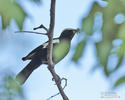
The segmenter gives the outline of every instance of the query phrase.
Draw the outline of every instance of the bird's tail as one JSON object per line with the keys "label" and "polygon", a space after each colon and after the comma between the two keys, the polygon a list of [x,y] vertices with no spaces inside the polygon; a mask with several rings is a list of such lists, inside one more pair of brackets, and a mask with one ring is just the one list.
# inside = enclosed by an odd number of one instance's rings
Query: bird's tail
{"label": "bird's tail", "polygon": [[41,65],[37,63],[37,64],[32,62],[32,61],[22,70],[20,70],[22,71],[18,73],[16,77],[16,79],[19,83],[21,85],[25,83],[25,82],[33,71]]}

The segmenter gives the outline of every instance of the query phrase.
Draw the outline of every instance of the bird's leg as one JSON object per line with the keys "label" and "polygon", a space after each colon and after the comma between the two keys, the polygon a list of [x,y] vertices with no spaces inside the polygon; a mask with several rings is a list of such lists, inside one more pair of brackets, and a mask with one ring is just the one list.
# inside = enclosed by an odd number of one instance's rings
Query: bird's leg
{"label": "bird's leg", "polygon": [[39,26],[32,29],[35,30],[42,28],[47,31],[45,32],[48,32],[48,29],[42,24]]}
{"label": "bird's leg", "polygon": [[[57,84],[61,84],[63,80],[65,81],[65,85],[64,85],[63,89],[67,86],[67,79],[66,78],[60,78],[59,75],[56,74],[58,78],[58,83]],[[52,78],[52,81],[55,81],[55,79],[54,78]],[[56,85],[56,84],[55,85]]]}
{"label": "bird's leg", "polygon": [[[56,74],[56,78],[58,79],[58,83],[56,84],[61,84],[62,79],[60,78],[58,74]],[[52,66],[52,67],[54,71],[54,64],[55,66],[54,62]],[[52,81],[55,81],[54,77],[53,79],[52,77]]]}
{"label": "bird's leg", "polygon": [[[56,76],[57,81],[58,80],[57,84],[61,84],[61,80],[62,81],[58,74],[54,73]],[[52,67],[48,67],[49,70],[54,70],[55,72],[54,67],[55,64],[53,63]],[[55,81],[55,78],[53,76],[52,81]]]}
{"label": "bird's leg", "polygon": [[[62,81],[60,77],[58,77],[60,76],[56,74],[56,76],[58,80],[57,84],[61,84],[61,80]],[[55,81],[54,77],[53,79],[52,77],[52,81]]]}

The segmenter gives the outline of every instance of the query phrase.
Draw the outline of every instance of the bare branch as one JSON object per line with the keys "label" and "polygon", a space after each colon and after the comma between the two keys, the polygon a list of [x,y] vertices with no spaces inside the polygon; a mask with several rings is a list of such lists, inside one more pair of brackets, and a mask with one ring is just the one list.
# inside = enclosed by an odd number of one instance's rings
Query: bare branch
{"label": "bare branch", "polygon": [[53,66],[52,56],[53,42],[52,44],[53,40],[53,34],[55,23],[55,6],[56,0],[51,0],[51,4],[50,13],[50,24],[48,34],[49,41],[48,50],[48,64],[49,66]]}
{"label": "bare branch", "polygon": [[[63,88],[63,91],[67,85],[67,79],[66,78],[62,78],[61,81],[64,80],[65,80],[65,84]],[[53,95],[46,100],[49,100],[60,94],[60,92],[56,93],[55,95]]]}
{"label": "bare branch", "polygon": [[49,43],[48,48],[48,53],[47,57],[48,61],[48,68],[52,75],[58,88],[61,95],[63,99],[64,100],[69,100],[65,93],[64,92],[62,87],[60,83],[61,81],[57,74],[56,73],[54,69],[54,65],[52,60],[52,56],[53,42],[52,44],[53,40],[53,34],[55,22],[55,6],[56,0],[51,0],[50,16],[50,26],[48,32]]}
{"label": "bare branch", "polygon": [[21,32],[26,33],[31,33],[43,35],[47,35],[47,33],[43,33],[30,31],[17,31],[14,33],[23,33]]}
{"label": "bare branch", "polygon": [[42,28],[47,31],[45,32],[48,32],[48,29],[42,24],[39,26],[32,29],[35,30]]}

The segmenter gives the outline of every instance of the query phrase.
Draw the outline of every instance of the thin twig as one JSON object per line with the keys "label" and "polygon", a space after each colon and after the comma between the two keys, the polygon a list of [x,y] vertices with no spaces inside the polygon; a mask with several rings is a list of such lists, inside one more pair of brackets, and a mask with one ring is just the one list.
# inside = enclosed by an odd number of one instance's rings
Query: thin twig
{"label": "thin twig", "polygon": [[[55,94],[48,98],[47,100],[49,100],[55,97],[61,93],[59,92]],[[63,91],[67,85],[67,79],[66,78],[62,78],[61,81],[64,80],[65,80],[65,84],[63,88]]]}
{"label": "thin twig", "polygon": [[48,32],[48,29],[42,24],[39,26],[32,29],[35,30],[42,28],[47,31],[45,32]]}
{"label": "thin twig", "polygon": [[26,33],[33,33],[43,35],[47,35],[47,33],[43,33],[30,31],[17,31],[14,33],[23,33],[21,32]]}
{"label": "thin twig", "polygon": [[55,82],[63,99],[64,100],[69,100],[65,93],[64,92],[62,87],[60,83],[61,79],[60,81],[59,77],[57,77],[57,75],[54,69],[54,65],[52,60],[52,56],[53,42],[52,44],[53,40],[53,34],[55,22],[55,6],[56,0],[51,0],[50,16],[50,25],[48,33],[49,42],[48,49],[48,53],[47,57],[48,61],[48,68],[52,75],[55,80]]}

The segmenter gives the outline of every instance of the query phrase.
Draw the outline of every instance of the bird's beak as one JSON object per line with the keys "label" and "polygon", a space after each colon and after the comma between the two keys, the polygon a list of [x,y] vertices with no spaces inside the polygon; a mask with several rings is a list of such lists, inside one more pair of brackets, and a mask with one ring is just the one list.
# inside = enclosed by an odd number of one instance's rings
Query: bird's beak
{"label": "bird's beak", "polygon": [[78,28],[74,30],[73,33],[80,33],[80,29]]}

